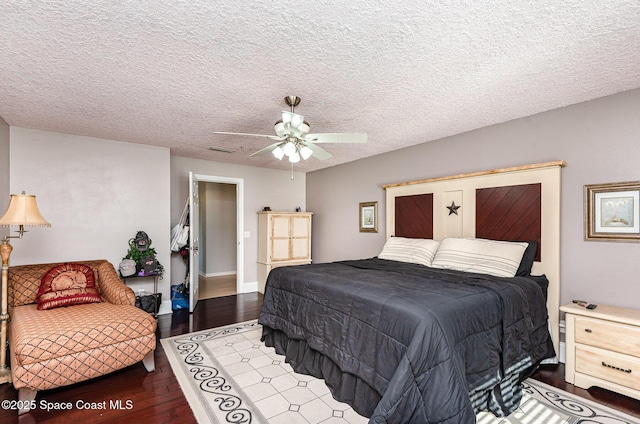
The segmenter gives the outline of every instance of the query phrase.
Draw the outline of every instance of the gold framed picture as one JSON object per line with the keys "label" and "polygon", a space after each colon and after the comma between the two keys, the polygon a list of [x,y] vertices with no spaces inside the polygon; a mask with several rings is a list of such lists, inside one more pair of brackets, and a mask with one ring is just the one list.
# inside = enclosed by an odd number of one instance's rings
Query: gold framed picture
{"label": "gold framed picture", "polygon": [[361,202],[359,205],[359,232],[378,232],[378,223],[377,202]]}
{"label": "gold framed picture", "polygon": [[640,241],[640,181],[631,182],[585,185],[584,190],[585,216],[585,240],[608,241]]}

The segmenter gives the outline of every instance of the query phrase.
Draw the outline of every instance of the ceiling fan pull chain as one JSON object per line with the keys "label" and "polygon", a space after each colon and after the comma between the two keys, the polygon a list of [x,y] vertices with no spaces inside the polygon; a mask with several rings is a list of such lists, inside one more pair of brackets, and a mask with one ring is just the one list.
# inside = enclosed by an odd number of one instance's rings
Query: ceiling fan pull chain
{"label": "ceiling fan pull chain", "polygon": [[291,163],[291,180],[294,180],[293,165],[293,163]]}

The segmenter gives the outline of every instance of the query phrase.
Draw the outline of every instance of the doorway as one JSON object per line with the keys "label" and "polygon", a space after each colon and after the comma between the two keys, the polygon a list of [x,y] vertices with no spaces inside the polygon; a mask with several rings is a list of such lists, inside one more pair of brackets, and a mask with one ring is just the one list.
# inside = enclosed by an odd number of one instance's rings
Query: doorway
{"label": "doorway", "polygon": [[199,300],[210,298],[227,296],[237,294],[237,213],[236,185],[228,183],[202,182],[199,185],[200,246],[199,263]]}
{"label": "doorway", "polygon": [[[212,250],[215,257],[217,249],[226,256],[224,262],[228,268],[232,268],[228,261],[229,256],[233,257],[233,250],[235,245],[235,270],[228,269],[218,272],[222,274],[230,274],[235,271],[235,289],[235,293],[243,293],[244,271],[244,245],[243,240],[244,218],[244,180],[239,178],[220,177],[197,174],[190,172],[189,176],[190,192],[189,190],[190,218],[189,260],[190,313],[194,310],[199,299],[204,298],[200,296],[200,287],[201,273],[206,278],[208,263],[206,250]],[[206,199],[208,194],[207,189],[207,184],[213,184],[208,188],[214,191],[234,193],[235,194],[227,197],[227,202],[235,204],[235,218],[226,218],[227,222],[215,222],[219,217],[215,210]],[[215,237],[215,230],[209,230],[208,227],[221,228],[225,226],[227,235],[217,243],[210,241],[209,246],[205,245],[207,239],[216,240],[209,237],[210,233]],[[211,194],[215,204],[217,195]],[[229,211],[226,215],[234,216],[233,211]],[[213,209],[213,214],[209,213],[209,208]],[[229,205],[225,205],[225,211]],[[204,216],[204,221],[200,218]]]}

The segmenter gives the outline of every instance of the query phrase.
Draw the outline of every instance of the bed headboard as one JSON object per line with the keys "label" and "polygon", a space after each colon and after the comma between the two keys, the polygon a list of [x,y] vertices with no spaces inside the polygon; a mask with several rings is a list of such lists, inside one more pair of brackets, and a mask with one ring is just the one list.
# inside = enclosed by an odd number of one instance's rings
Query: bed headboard
{"label": "bed headboard", "polygon": [[556,352],[559,353],[559,329],[560,273],[559,262],[560,184],[561,168],[565,165],[564,161],[551,162],[457,175],[386,185],[386,237],[397,236],[441,240],[446,237],[480,238],[511,241],[538,241],[538,248],[532,274],[545,274],[549,281],[547,305]]}

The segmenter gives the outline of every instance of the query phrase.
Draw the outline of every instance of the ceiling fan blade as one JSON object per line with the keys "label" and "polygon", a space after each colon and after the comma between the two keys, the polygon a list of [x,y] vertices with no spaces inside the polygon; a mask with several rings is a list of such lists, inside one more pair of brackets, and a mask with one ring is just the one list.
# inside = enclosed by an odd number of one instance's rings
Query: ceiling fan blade
{"label": "ceiling fan blade", "polygon": [[317,134],[309,134],[303,138],[314,143],[367,143],[367,133],[319,133]]}
{"label": "ceiling fan blade", "polygon": [[249,157],[266,155],[267,154],[272,152],[275,148],[277,146],[281,143],[279,142],[272,144],[250,155]]}
{"label": "ceiling fan blade", "polygon": [[213,132],[213,134],[232,135],[248,136],[259,137],[267,138],[269,139],[282,141],[286,137],[282,137],[275,135],[271,135],[257,134],[247,133],[225,132]]}
{"label": "ceiling fan blade", "polygon": [[311,142],[309,142],[305,141],[304,144],[312,150],[313,154],[313,156],[317,158],[319,160],[325,160],[331,158],[332,156],[330,153],[318,146]]}

